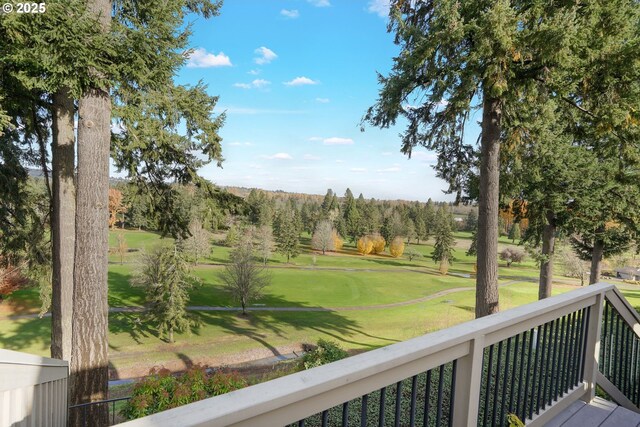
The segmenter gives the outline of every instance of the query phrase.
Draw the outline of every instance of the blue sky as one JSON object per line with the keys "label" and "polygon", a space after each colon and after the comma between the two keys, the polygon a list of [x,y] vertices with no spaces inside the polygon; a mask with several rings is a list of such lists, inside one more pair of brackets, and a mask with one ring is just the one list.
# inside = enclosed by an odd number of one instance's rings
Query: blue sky
{"label": "blue sky", "polygon": [[218,184],[320,194],[331,188],[341,196],[348,186],[357,195],[362,192],[366,198],[421,200],[451,200],[451,196],[442,193],[447,184],[436,178],[432,167],[436,155],[417,149],[410,160],[399,152],[401,126],[386,130],[369,127],[361,133],[359,123],[367,108],[375,102],[378,91],[376,71],[387,74],[398,51],[387,29],[387,0],[225,0],[220,16],[209,20],[194,18],[191,46],[195,49],[187,65],[179,72],[178,83],[193,84],[200,80],[207,84],[209,93],[220,97],[217,112],[226,111],[226,122],[220,133],[223,138],[223,170],[210,165],[201,170],[203,176]]}

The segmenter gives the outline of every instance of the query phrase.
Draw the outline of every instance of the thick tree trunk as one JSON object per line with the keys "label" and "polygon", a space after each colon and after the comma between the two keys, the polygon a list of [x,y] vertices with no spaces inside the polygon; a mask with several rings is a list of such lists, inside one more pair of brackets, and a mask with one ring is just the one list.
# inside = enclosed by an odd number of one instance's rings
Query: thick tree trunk
{"label": "thick tree trunk", "polygon": [[481,147],[479,210],[477,241],[477,261],[478,265],[476,283],[476,318],[499,312],[498,277],[497,271],[498,235],[499,183],[499,159],[501,128],[501,105],[499,99],[485,98],[483,102],[483,109]]}
{"label": "thick tree trunk", "polygon": [[552,215],[547,214],[547,225],[546,223],[543,230],[542,245],[542,250],[543,260],[540,265],[539,290],[539,299],[547,298],[551,296],[552,286],[553,262],[553,257],[555,245],[555,238],[556,228],[555,221]]}
{"label": "thick tree trunk", "polygon": [[74,101],[66,89],[62,89],[53,95],[52,171],[53,189],[53,203],[51,227],[53,250],[52,299],[52,318],[51,351],[51,357],[71,361],[72,331],[73,280],[75,237],[75,170]]}
{"label": "thick tree trunk", "polygon": [[[108,314],[107,287],[109,212],[108,205],[110,136],[111,102],[107,88],[90,88],[79,101],[78,149],[75,262],[74,277],[73,340],[71,372],[71,405],[107,398],[108,386]],[[88,8],[100,21],[105,32],[109,30],[112,3],[108,0],[88,0]],[[108,425],[108,414],[106,405],[95,405],[88,410],[87,418],[93,426],[101,427]],[[78,425],[80,418],[71,419],[72,425]]]}
{"label": "thick tree trunk", "polygon": [[601,272],[602,266],[602,262],[604,250],[604,242],[601,240],[596,238],[594,241],[594,245],[592,255],[589,284],[594,284],[600,281]]}

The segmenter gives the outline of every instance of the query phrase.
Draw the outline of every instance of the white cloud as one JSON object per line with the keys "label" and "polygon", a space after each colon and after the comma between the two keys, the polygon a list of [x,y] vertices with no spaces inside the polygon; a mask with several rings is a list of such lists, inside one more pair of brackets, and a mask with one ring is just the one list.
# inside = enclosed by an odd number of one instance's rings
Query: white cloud
{"label": "white cloud", "polygon": [[313,161],[321,160],[321,157],[316,156],[309,154],[305,154],[303,157],[304,160],[308,160]]}
{"label": "white cloud", "polygon": [[232,86],[241,88],[246,89],[259,88],[257,89],[263,88],[271,84],[271,82],[263,79],[256,79],[249,83],[236,83]]}
{"label": "white cloud", "polygon": [[327,98],[315,98],[315,101],[319,103],[328,103],[331,101]]}
{"label": "white cloud", "polygon": [[412,152],[411,157],[425,163],[435,163],[437,160],[437,156],[435,153],[420,151],[415,151],[417,152]]}
{"label": "white cloud", "polygon": [[353,172],[362,173],[367,172],[367,169],[365,168],[358,167],[356,168],[351,168],[350,171]]}
{"label": "white cloud", "polygon": [[290,154],[281,152],[282,153],[277,153],[273,155],[269,156],[264,156],[264,158],[274,160],[272,159],[281,160],[293,160],[293,158]]}
{"label": "white cloud", "polygon": [[250,146],[254,145],[250,142],[241,142],[236,141],[228,143],[229,146]]}
{"label": "white cloud", "polygon": [[306,0],[314,6],[317,7],[327,7],[331,6],[330,0]]}
{"label": "white cloud", "polygon": [[295,19],[299,17],[299,11],[294,9],[293,10],[283,9],[280,12],[281,15],[287,18],[291,19]]}
{"label": "white cloud", "polygon": [[215,67],[232,66],[231,62],[229,57],[222,52],[216,55],[212,53],[208,53],[205,48],[198,48],[193,51],[189,56],[187,67],[194,68],[206,68]]}
{"label": "white cloud", "polygon": [[313,136],[315,137],[311,137],[310,136],[309,141],[315,142],[319,141],[323,141],[323,138],[321,137]]}
{"label": "white cloud", "polygon": [[292,80],[288,82],[284,82],[285,85],[290,86],[312,85],[315,85],[319,83],[319,82],[303,76],[299,77],[297,77]]}
{"label": "white cloud", "polygon": [[384,156],[391,156],[392,154],[392,152],[382,152],[381,154]]}
{"label": "white cloud", "polygon": [[248,72],[248,74],[253,75],[258,75],[262,72],[261,71],[260,69],[253,69]]}
{"label": "white cloud", "polygon": [[336,160],[336,163],[341,164],[346,162],[343,160]]}
{"label": "white cloud", "polygon": [[325,145],[351,145],[355,142],[350,138],[333,137],[329,138],[325,138],[322,143]]}
{"label": "white cloud", "polygon": [[257,58],[254,58],[254,62],[260,65],[267,64],[273,60],[277,58],[277,54],[270,49],[266,47],[262,46],[262,47],[257,48],[254,52],[259,55]]}
{"label": "white cloud", "polygon": [[367,7],[368,12],[377,14],[379,16],[384,18],[389,15],[389,0],[370,0]]}
{"label": "white cloud", "polygon": [[395,166],[390,168],[380,169],[376,170],[376,172],[381,173],[391,173],[400,172],[401,170],[401,168]]}

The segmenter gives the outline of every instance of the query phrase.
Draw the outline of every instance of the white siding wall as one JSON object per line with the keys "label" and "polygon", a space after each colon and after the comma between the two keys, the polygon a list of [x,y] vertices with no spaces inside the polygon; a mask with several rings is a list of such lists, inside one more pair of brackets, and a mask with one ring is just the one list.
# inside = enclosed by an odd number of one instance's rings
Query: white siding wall
{"label": "white siding wall", "polygon": [[0,427],[65,427],[67,423],[67,390],[68,364],[64,361],[42,357],[0,349]]}

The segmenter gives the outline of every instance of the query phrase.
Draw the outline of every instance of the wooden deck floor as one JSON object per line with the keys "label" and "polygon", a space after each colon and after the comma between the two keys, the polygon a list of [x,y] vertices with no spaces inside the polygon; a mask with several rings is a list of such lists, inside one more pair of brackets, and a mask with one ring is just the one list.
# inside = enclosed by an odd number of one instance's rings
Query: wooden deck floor
{"label": "wooden deck floor", "polygon": [[618,406],[616,404],[600,398],[596,398],[589,405],[582,401],[575,402],[564,411],[545,425],[548,427],[594,427],[598,426],[623,427],[640,427],[640,414]]}

